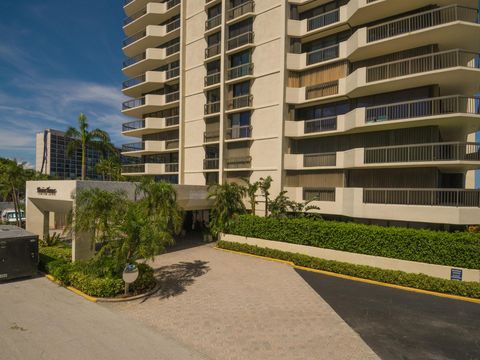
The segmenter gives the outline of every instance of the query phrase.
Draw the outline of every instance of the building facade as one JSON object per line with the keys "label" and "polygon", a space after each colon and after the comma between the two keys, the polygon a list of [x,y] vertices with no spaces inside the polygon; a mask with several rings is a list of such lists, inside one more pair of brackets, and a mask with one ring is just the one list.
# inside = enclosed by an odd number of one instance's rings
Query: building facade
{"label": "building facade", "polygon": [[[64,180],[81,178],[81,170],[82,166],[81,159],[81,148],[76,149],[70,158],[67,154],[67,147],[70,140],[66,137],[64,132],[57,130],[47,129],[36,134],[36,171],[48,175]],[[99,150],[87,147],[86,155],[87,167],[87,171],[86,178],[92,180],[103,180],[102,174],[98,173],[95,168],[99,160],[103,157],[103,153]],[[137,161],[136,159],[121,156],[121,163],[126,164],[133,163]]]}
{"label": "building facade", "polygon": [[137,141],[123,146],[123,154],[138,158],[141,163],[124,167],[123,175],[151,175],[180,184],[201,185],[225,182],[255,181],[268,175],[273,178],[272,195],[284,190],[296,201],[314,200],[326,216],[404,223],[475,224],[480,220],[480,193],[474,189],[474,171],[480,166],[480,145],[476,143],[474,133],[480,129],[479,103],[474,95],[479,91],[480,77],[479,65],[480,33],[476,0],[336,0],[170,0],[166,1],[125,0],[124,74],[129,78],[123,85],[123,93],[133,98],[123,104],[123,113],[133,119],[123,125],[123,135],[136,137]]}

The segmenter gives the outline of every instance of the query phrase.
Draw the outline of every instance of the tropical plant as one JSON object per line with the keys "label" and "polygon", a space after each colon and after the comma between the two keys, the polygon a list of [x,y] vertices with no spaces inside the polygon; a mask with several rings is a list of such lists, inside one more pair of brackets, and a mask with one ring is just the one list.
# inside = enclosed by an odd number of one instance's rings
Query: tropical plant
{"label": "tropical plant", "polygon": [[261,182],[257,181],[253,183],[250,182],[248,178],[242,178],[242,180],[246,183],[245,190],[244,190],[249,202],[251,211],[254,216],[256,213],[256,205],[258,204],[257,197],[257,193],[259,189],[260,183]]}
{"label": "tropical plant", "polygon": [[51,234],[48,234],[41,239],[39,240],[41,245],[45,247],[52,247],[58,245],[60,242],[60,233],[55,232],[56,233]]}
{"label": "tropical plant", "polygon": [[122,179],[121,172],[121,164],[118,156],[112,154],[111,156],[107,157],[103,157],[96,163],[95,169],[98,173],[102,174],[103,180],[118,181]]}
{"label": "tropical plant", "polygon": [[15,160],[3,159],[0,163],[0,189],[4,197],[11,198],[14,204],[14,208],[16,216],[16,223],[18,227],[22,226],[20,214],[21,208],[21,194],[25,192],[25,184],[28,179],[25,167],[26,163],[25,162],[19,163]]}
{"label": "tropical plant", "polygon": [[216,236],[227,228],[235,216],[241,214],[246,214],[246,209],[243,202],[243,198],[245,191],[243,187],[235,183],[226,183],[222,185],[216,184],[209,187],[209,193],[208,198],[215,200],[211,212],[211,217],[210,228],[212,235]]}
{"label": "tropical plant", "polygon": [[70,139],[67,146],[67,156],[71,157],[77,149],[81,149],[81,179],[86,180],[87,166],[86,156],[87,148],[90,147],[102,151],[104,155],[108,154],[109,152],[113,153],[115,151],[111,143],[109,135],[104,131],[99,129],[95,129],[90,131],[88,129],[89,126],[85,114],[81,113],[78,119],[78,128],[69,127],[64,136]]}
{"label": "tropical plant", "polygon": [[269,210],[272,217],[286,217],[289,215],[295,217],[308,217],[306,216],[314,217],[322,217],[319,215],[310,213],[310,211],[315,210],[320,210],[319,206],[309,204],[316,199],[304,202],[297,202],[288,198],[286,195],[287,191],[282,191],[274,200],[269,203]]}
{"label": "tropical plant", "polygon": [[271,176],[267,176],[266,178],[260,178],[259,183],[259,187],[262,194],[264,198],[265,208],[265,217],[267,217],[268,216],[269,202],[270,191],[269,193],[273,180]]}

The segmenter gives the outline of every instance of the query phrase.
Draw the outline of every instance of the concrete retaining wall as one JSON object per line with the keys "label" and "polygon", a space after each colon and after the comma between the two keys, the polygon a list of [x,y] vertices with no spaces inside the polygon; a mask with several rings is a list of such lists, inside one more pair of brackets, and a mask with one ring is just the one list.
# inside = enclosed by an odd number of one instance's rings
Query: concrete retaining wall
{"label": "concrete retaining wall", "polygon": [[[251,245],[294,253],[298,253],[327,260],[331,260],[360,265],[365,265],[388,270],[397,270],[409,273],[419,273],[443,279],[451,279],[451,275],[452,267],[395,259],[352,253],[340,251],[307,246],[254,238],[249,238],[242,236],[226,234],[221,236],[221,240]],[[463,281],[480,282],[480,270],[476,270],[459,268],[452,268],[462,270],[463,276]]]}

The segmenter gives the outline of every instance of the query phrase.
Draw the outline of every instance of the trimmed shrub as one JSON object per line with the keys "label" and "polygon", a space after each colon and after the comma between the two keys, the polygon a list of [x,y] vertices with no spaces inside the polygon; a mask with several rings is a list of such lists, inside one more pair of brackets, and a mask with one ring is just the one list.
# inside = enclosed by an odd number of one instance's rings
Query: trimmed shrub
{"label": "trimmed shrub", "polygon": [[476,234],[461,232],[450,233],[441,231],[423,230],[395,227],[386,227],[304,218],[266,218],[248,215],[243,215],[235,218],[225,233],[243,236],[310,246],[376,256],[474,269],[480,269],[480,236]]}
{"label": "trimmed shrub", "polygon": [[[71,252],[69,248],[58,246],[54,247],[44,247],[40,249],[41,257],[40,268],[54,277],[65,286],[71,286],[91,296],[100,297],[113,297],[124,292],[124,283],[122,279],[122,269],[117,269],[114,265],[114,261],[108,257],[86,261],[71,262]],[[130,287],[130,292],[134,295],[143,293],[153,288],[156,282],[153,269],[149,266],[145,264],[138,264],[139,272],[139,277]]]}
{"label": "trimmed shrub", "polygon": [[300,254],[265,248],[244,244],[221,241],[217,245],[219,248],[272,258],[289,261],[296,265],[350,276],[403,286],[448,294],[476,298],[480,298],[480,283],[454,281],[437,278],[421,274],[412,274],[399,271],[381,269],[368,266],[356,265],[312,257]]}

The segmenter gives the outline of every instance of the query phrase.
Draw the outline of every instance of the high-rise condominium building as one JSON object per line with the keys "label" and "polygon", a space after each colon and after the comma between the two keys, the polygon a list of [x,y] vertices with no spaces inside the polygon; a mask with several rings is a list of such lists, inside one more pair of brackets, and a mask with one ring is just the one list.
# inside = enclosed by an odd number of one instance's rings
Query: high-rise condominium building
{"label": "high-rise condominium building", "polygon": [[480,193],[473,188],[473,172],[480,165],[480,146],[474,142],[474,133],[479,130],[478,100],[473,96],[479,89],[480,77],[478,53],[480,46],[477,0],[204,0],[125,0],[124,74],[130,79],[123,84],[123,92],[134,99],[123,103],[123,114],[134,118],[123,126],[123,134],[138,139],[122,148],[124,154],[141,158],[141,164],[123,167],[124,175],[151,175],[181,184],[202,185],[249,178],[252,182],[267,176],[273,177],[272,196],[286,189],[290,198],[299,201],[314,199],[324,215],[394,223],[472,224],[480,222]]}

